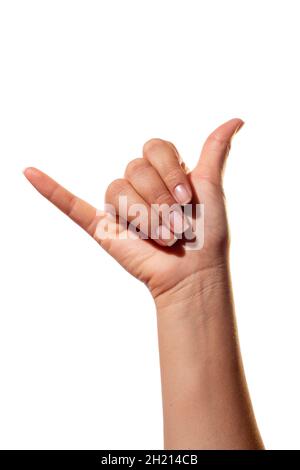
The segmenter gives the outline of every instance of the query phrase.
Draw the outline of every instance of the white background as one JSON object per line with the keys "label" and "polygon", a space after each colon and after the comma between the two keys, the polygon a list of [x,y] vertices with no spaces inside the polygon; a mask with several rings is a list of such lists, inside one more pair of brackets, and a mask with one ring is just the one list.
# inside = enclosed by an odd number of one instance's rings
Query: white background
{"label": "white background", "polygon": [[260,430],[267,448],[300,448],[299,363],[300,352],[299,245],[299,173],[300,167],[299,122],[299,47],[300,39],[298,1],[217,1],[213,0],[193,1],[114,1],[27,1],[1,0],[0,5],[0,114],[1,196],[0,397],[0,448],[99,448],[103,449],[162,448],[162,422],[160,382],[154,306],[145,287],[126,273],[83,232],[39,195],[23,177],[22,168],[36,165],[82,197],[101,208],[105,188],[111,180],[122,175],[128,161],[141,155],[142,144],[153,136],[174,141],[189,167],[196,163],[204,139],[215,127],[231,117],[242,117],[247,124],[235,139],[228,164],[225,184],[232,235],[232,270],[239,331],[246,372]]}

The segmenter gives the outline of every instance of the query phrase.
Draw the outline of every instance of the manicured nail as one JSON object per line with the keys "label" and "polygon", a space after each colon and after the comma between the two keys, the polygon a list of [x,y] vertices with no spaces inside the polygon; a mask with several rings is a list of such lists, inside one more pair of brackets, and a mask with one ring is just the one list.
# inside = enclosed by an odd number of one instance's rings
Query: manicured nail
{"label": "manicured nail", "polygon": [[37,175],[39,174],[38,170],[34,169],[36,168],[31,167],[26,167],[23,171],[23,175],[24,173],[25,177]]}
{"label": "manicured nail", "polygon": [[179,210],[175,210],[170,213],[170,224],[173,231],[178,234],[183,234],[189,227],[190,226],[186,218],[180,208]]}
{"label": "manicured nail", "polygon": [[173,237],[175,238],[170,239],[170,238],[172,235],[169,229],[166,227],[162,225],[161,225],[157,227],[156,232],[156,237],[157,235],[156,241],[161,245],[170,247],[176,243],[177,239],[173,234]]}
{"label": "manicured nail", "polygon": [[241,121],[237,127],[234,133],[234,135],[236,135],[244,125],[246,123],[243,121]]}
{"label": "manicured nail", "polygon": [[26,177],[26,175],[31,173],[31,168],[29,167],[27,167],[23,169],[23,173]]}
{"label": "manicured nail", "polygon": [[178,202],[182,205],[186,204],[190,202],[192,196],[190,191],[188,187],[187,189],[187,186],[183,184],[180,184],[175,187],[174,191],[177,202]]}

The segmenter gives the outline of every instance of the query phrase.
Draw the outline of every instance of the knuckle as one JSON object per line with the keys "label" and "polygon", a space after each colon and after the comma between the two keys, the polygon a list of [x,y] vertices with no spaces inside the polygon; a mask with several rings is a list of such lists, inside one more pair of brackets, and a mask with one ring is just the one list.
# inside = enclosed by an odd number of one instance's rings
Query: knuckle
{"label": "knuckle", "polygon": [[145,161],[141,158],[136,158],[128,163],[128,164],[125,171],[125,176],[131,177],[132,176],[141,171],[145,168]]}
{"label": "knuckle", "polygon": [[164,179],[166,183],[169,187],[172,186],[179,184],[183,179],[183,172],[180,167],[178,168],[169,169],[168,171],[167,171],[165,176]]}
{"label": "knuckle", "polygon": [[168,146],[173,150],[175,154],[178,154],[178,151],[175,145],[170,141],[165,141]]}
{"label": "knuckle", "polygon": [[162,147],[168,144],[163,139],[157,138],[153,138],[147,141],[146,141],[143,147],[143,154],[146,155],[149,153],[161,148]]}
{"label": "knuckle", "polygon": [[154,196],[154,203],[159,205],[166,204],[171,206],[175,202],[169,192],[165,191],[158,193]]}
{"label": "knuckle", "polygon": [[105,200],[108,201],[108,200],[112,200],[121,193],[125,191],[128,186],[128,182],[124,179],[120,178],[115,180],[110,183],[106,190],[105,196]]}
{"label": "knuckle", "polygon": [[232,140],[226,139],[225,139],[216,132],[215,132],[209,136],[207,140],[207,142],[211,147],[214,150],[223,150],[230,149],[231,141]]}

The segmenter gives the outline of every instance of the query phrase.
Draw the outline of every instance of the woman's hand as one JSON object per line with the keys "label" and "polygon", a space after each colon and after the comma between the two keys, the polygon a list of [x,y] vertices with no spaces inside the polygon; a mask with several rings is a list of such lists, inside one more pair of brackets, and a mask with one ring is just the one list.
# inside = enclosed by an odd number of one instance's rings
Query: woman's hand
{"label": "woman's hand", "polygon": [[[191,173],[186,174],[175,147],[167,141],[152,139],[144,145],[142,158],[131,161],[126,169],[124,177],[111,183],[106,192],[106,201],[110,206],[110,211],[100,213],[87,203],[76,197],[38,170],[31,168],[25,169],[25,175],[38,191],[83,228],[130,273],[147,284],[156,302],[163,402],[165,447],[169,449],[262,449],[263,445],[255,420],[244,375],[238,342],[228,263],[228,233],[222,185],[222,173],[233,135],[239,130],[243,123],[240,119],[232,119],[215,130],[205,142],[198,165]],[[191,220],[184,224],[181,206],[191,202],[204,204],[204,246],[200,240],[200,249],[188,250],[189,241],[175,239],[184,232],[186,239],[190,230]],[[131,212],[136,203],[145,209],[139,225],[143,233],[150,234],[152,239],[132,238],[132,219],[136,218],[135,211]],[[177,215],[163,214],[160,221],[157,217],[149,228],[151,204],[167,204],[175,209]],[[121,219],[111,222],[111,213],[115,209]],[[121,196],[126,196],[127,208],[119,204]],[[98,228],[109,226],[109,236]],[[115,228],[119,236],[115,236]]]}
{"label": "woman's hand", "polygon": [[[100,221],[102,227],[111,222],[111,216],[106,212],[100,212],[87,203],[73,195],[42,172],[34,168],[27,168],[24,173],[27,178],[39,192],[88,232],[111,255],[129,272],[148,286],[155,300],[163,300],[165,294],[176,291],[177,295],[184,295],[184,286],[192,285],[194,280],[198,282],[198,277],[208,270],[214,270],[226,264],[228,240],[228,234],[222,186],[222,173],[233,135],[241,128],[243,121],[239,119],[232,119],[215,130],[207,139],[203,147],[199,161],[195,169],[187,175],[185,168],[174,145],[164,140],[154,139],[147,142],[143,148],[143,157],[130,161],[126,168],[124,177],[113,181],[108,187],[106,193],[106,202],[116,209],[122,220],[113,225],[120,236],[103,237],[98,229]],[[186,241],[180,240],[176,241],[173,231],[179,230],[178,238],[188,225],[182,214],[181,206],[189,203],[200,203],[204,205],[204,245],[202,249],[185,250]],[[142,220],[142,226],[146,228],[152,240],[139,238],[132,239],[132,233],[129,233],[124,221],[130,222],[137,216],[129,213],[134,204],[142,204],[146,209],[147,220]],[[164,216],[160,223],[155,222],[150,227],[151,204],[166,204],[176,209],[167,220]],[[127,196],[127,208],[119,208],[120,196]],[[170,233],[162,227],[171,229]]]}

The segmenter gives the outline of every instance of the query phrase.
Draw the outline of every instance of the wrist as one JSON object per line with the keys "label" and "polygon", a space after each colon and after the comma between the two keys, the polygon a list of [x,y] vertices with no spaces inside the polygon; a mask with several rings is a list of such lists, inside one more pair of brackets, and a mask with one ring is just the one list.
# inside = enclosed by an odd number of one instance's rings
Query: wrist
{"label": "wrist", "polygon": [[218,358],[221,350],[225,353],[224,360],[235,363],[239,359],[235,320],[234,307],[232,295],[229,268],[227,263],[196,273],[188,279],[183,280],[179,285],[155,299],[157,314],[158,335],[160,347],[160,351],[164,350],[169,356],[175,357],[187,371],[199,367],[211,367],[215,361],[211,358]]}
{"label": "wrist", "polygon": [[168,312],[177,312],[180,316],[184,315],[193,316],[197,311],[197,315],[202,313],[205,314],[205,304],[210,303],[217,298],[231,298],[231,287],[229,267],[226,259],[222,262],[198,271],[183,279],[173,287],[158,295],[153,297],[156,305],[157,314],[162,315]]}

